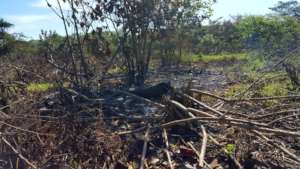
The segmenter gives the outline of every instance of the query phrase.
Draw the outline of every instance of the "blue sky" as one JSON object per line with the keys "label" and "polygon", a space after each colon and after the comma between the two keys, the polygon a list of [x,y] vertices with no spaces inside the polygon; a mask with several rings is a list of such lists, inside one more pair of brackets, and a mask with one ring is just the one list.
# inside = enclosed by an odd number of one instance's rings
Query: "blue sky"
{"label": "blue sky", "polygon": [[[30,38],[38,38],[40,33],[41,29],[52,30],[56,30],[58,33],[63,34],[63,27],[60,21],[47,6],[44,0],[0,0],[0,17],[14,24],[14,27],[9,30],[11,32],[23,33]],[[279,0],[217,0],[218,2],[213,6],[214,12],[213,18],[217,18],[222,17],[226,19],[239,14],[244,14],[249,15],[253,14],[258,15],[269,13],[272,12],[267,8],[274,6]],[[48,0],[51,2],[55,2],[57,0]]]}

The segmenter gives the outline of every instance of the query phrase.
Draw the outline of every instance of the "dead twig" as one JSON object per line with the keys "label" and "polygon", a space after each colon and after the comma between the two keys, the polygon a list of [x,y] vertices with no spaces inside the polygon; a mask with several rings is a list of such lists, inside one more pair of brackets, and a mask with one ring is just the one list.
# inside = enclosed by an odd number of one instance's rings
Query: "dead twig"
{"label": "dead twig", "polygon": [[142,154],[141,158],[140,167],[138,168],[143,169],[145,164],[145,159],[147,151],[147,147],[149,139],[149,137],[150,127],[148,126],[147,130],[146,130],[144,138],[144,142]]}
{"label": "dead twig", "polygon": [[254,117],[251,118],[255,119],[262,119],[274,116],[276,117],[280,115],[285,115],[290,113],[299,112],[300,110],[300,109],[287,109],[289,110],[285,110],[277,112],[273,112],[266,114],[262,115],[258,115]]}
{"label": "dead twig", "polygon": [[[209,139],[215,144],[221,148],[222,148],[223,152],[225,152],[226,154],[227,150],[223,147],[222,146],[211,134],[207,133]],[[241,165],[233,155],[229,154],[230,159],[232,160],[239,169],[243,169],[242,165]]]}
{"label": "dead twig", "polygon": [[271,125],[277,122],[288,118],[300,116],[300,113],[295,114],[291,115],[290,115],[279,118],[276,119],[272,121],[267,123],[269,125]]}
{"label": "dead twig", "polygon": [[164,151],[166,154],[170,168],[170,169],[174,169],[174,166],[173,168],[170,152],[168,151],[169,147],[169,144],[167,134],[165,127],[163,130],[163,135],[162,133],[166,147],[166,149],[164,149]]}
{"label": "dead twig", "polygon": [[295,99],[300,98],[300,95],[281,96],[264,97],[248,98],[242,98],[234,99],[226,98],[212,94],[213,93],[208,93],[208,92],[195,89],[190,89],[190,91],[198,94],[205,95],[221,100],[225,102],[234,102],[251,101],[261,101],[272,100],[289,99]]}
{"label": "dead twig", "polygon": [[200,155],[200,160],[199,164],[200,162],[200,167],[203,167],[204,165],[204,161],[205,155],[207,144],[207,134],[204,126],[202,125],[201,125],[203,140],[202,138],[202,143]]}
{"label": "dead twig", "polygon": [[204,167],[204,163],[205,165],[206,166],[210,169],[211,169],[211,167],[205,160],[204,162],[204,158],[202,162],[203,162],[202,166],[201,165],[201,154],[199,154],[199,153],[195,147],[189,142],[187,143],[189,146],[194,152],[197,156],[198,158],[197,157],[200,167],[203,167]]}
{"label": "dead twig", "polygon": [[11,148],[15,154],[17,154],[20,159],[21,159],[31,167],[35,169],[37,169],[37,166],[36,166],[32,163],[26,158],[15,148],[11,145],[9,141],[5,139],[2,135],[2,133],[0,133],[1,138],[3,142]]}
{"label": "dead twig", "polygon": [[12,125],[7,123],[3,121],[0,121],[0,123],[1,123],[10,127],[14,128],[14,129],[22,131],[28,133],[39,135],[50,136],[55,136],[53,134],[43,133],[41,133],[33,131],[27,129],[23,129],[23,128]]}
{"label": "dead twig", "polygon": [[299,163],[300,163],[300,157],[299,157],[293,153],[288,150],[288,149],[284,147],[274,143],[271,139],[267,138],[265,135],[260,132],[253,130],[251,131],[256,134],[256,137],[264,139],[268,143],[275,147],[279,149],[286,154],[291,157],[291,158]]}
{"label": "dead twig", "polygon": [[201,102],[194,98],[186,94],[183,94],[184,97],[190,100],[203,107],[209,110],[214,113],[215,113],[220,116],[223,116],[224,114],[217,110],[213,108],[202,102]]}
{"label": "dead twig", "polygon": [[205,91],[203,91],[196,89],[190,89],[190,91],[201,95],[205,95],[221,100],[227,102],[231,101],[230,100],[219,96],[213,94]]}
{"label": "dead twig", "polygon": [[0,107],[0,111],[1,111],[12,106],[13,105],[17,104],[25,100],[23,99],[19,99],[21,100],[18,100],[8,105],[6,105],[2,107]]}

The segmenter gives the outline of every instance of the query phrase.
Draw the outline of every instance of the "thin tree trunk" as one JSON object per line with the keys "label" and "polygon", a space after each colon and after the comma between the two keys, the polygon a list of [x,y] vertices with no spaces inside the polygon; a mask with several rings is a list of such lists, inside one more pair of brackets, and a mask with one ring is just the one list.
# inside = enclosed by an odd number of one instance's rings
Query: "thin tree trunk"
{"label": "thin tree trunk", "polygon": [[60,3],[59,0],[57,0],[58,6],[59,6],[59,10],[61,14],[61,18],[63,22],[66,35],[68,46],[68,50],[69,48],[68,52],[71,56],[71,59],[73,70],[74,75],[75,73],[74,78],[75,76],[75,82],[77,86],[79,83],[78,77],[77,75],[78,73],[76,65],[75,58],[73,52],[72,44],[71,44],[69,35],[68,30],[66,23],[65,17]]}
{"label": "thin tree trunk", "polygon": [[79,33],[78,28],[77,22],[75,14],[74,2],[75,1],[71,0],[72,17],[72,18],[74,22],[75,33],[76,35],[78,45],[80,54],[81,65],[83,69],[85,76],[85,77],[88,82],[90,75],[90,74],[87,63],[85,61],[85,57],[83,51],[81,42]]}

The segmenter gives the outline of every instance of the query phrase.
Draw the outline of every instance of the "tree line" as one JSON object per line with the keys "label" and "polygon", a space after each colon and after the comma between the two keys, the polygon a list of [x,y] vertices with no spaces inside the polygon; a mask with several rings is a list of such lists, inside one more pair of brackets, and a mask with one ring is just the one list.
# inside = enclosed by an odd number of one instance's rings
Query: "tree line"
{"label": "tree line", "polygon": [[[58,0],[56,4],[47,4],[63,23],[65,28],[65,37],[51,31],[42,31],[40,40],[25,41],[23,37],[7,33],[7,29],[13,25],[1,19],[0,24],[0,56],[16,60],[34,57],[41,57],[53,66],[63,72],[62,78],[67,78],[75,84],[80,86],[89,85],[90,81],[96,79],[101,80],[112,66],[121,67],[127,74],[127,84],[132,85],[143,85],[146,79],[151,61],[155,59],[159,60],[160,66],[168,66],[180,63],[182,57],[191,54],[200,56],[209,54],[236,53],[257,51],[267,57],[282,57],[288,52],[298,47],[300,42],[300,4],[296,1],[280,2],[270,9],[274,12],[261,16],[237,16],[227,20],[211,20],[213,0],[166,0],[162,1],[158,0],[128,0],[124,1],[108,0],[87,1],[69,0]],[[69,10],[62,9],[62,3],[69,5]],[[205,20],[210,22],[207,24],[202,24]]]}

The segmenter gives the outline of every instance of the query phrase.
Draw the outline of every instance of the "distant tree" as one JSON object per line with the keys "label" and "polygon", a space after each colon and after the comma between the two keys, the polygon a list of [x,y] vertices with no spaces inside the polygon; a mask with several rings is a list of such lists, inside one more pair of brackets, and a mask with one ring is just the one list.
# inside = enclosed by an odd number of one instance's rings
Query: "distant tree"
{"label": "distant tree", "polygon": [[[153,51],[154,43],[160,40],[160,33],[164,31],[168,31],[172,29],[177,29],[172,36],[176,37],[176,44],[180,52],[185,48],[188,41],[185,36],[193,36],[188,32],[192,25],[199,25],[203,19],[207,17],[207,13],[211,12],[211,5],[213,0],[127,0],[120,1],[114,0],[99,0],[95,1],[85,0],[66,0],[61,1],[57,0],[58,9],[51,4],[48,4],[62,20],[64,24],[66,35],[66,43],[68,47],[66,52],[71,61],[66,64],[70,66],[55,65],[62,70],[66,66],[69,70],[74,69],[70,72],[79,72],[74,74],[84,74],[86,78],[82,80],[81,76],[79,77],[74,76],[75,81],[90,81],[95,75],[89,71],[90,66],[87,62],[88,58],[86,51],[98,55],[110,55],[111,51],[108,47],[107,41],[103,35],[105,31],[115,31],[114,35],[117,40],[115,50],[119,59],[124,63],[128,76],[127,81],[129,85],[143,85],[146,79],[150,61],[153,55]],[[61,8],[61,3],[69,4],[69,12]],[[98,36],[90,36],[89,32],[95,32]],[[117,55],[111,54],[112,60]],[[85,45],[89,46],[85,52]]]}
{"label": "distant tree", "polygon": [[0,33],[4,33],[7,29],[13,26],[14,25],[8,22],[3,19],[0,19]]}
{"label": "distant tree", "polygon": [[198,52],[198,45],[200,37],[203,30],[201,29],[203,20],[204,20],[210,17],[212,13],[210,6],[214,1],[179,1],[173,3],[174,6],[171,8],[167,6],[165,10],[166,14],[165,13],[166,18],[165,19],[166,23],[164,26],[164,28],[159,30],[159,46],[161,61],[161,66],[168,66],[178,64],[184,53]]}
{"label": "distant tree", "polygon": [[5,54],[9,51],[8,40],[10,37],[11,36],[7,34],[6,30],[14,25],[12,25],[12,24],[8,22],[3,19],[0,19],[0,57]]}
{"label": "distant tree", "polygon": [[279,1],[278,4],[271,8],[270,9],[278,14],[282,16],[290,16],[295,17],[299,19],[300,19],[300,3],[296,0],[288,0],[290,1],[282,2],[284,1]]}
{"label": "distant tree", "polygon": [[207,11],[210,11],[211,0],[190,0],[180,1],[166,0],[162,1],[158,0],[127,0],[123,1],[107,0],[102,1],[100,0],[93,9],[94,13],[90,15],[98,21],[105,20],[110,22],[116,30],[119,42],[121,56],[125,63],[128,76],[128,84],[143,85],[147,75],[149,64],[153,54],[153,43],[161,38],[160,33],[176,29],[180,30],[172,35],[178,36],[177,45],[180,54],[181,53],[185,39],[185,35],[188,35],[188,29],[192,23],[194,24],[199,23],[204,16],[206,16]]}
{"label": "distant tree", "polygon": [[[177,47],[179,55],[180,59],[181,58],[183,49],[185,49],[192,50],[196,45],[199,39],[199,35],[202,31],[201,28],[203,20],[208,19],[212,14],[212,9],[209,7],[216,1],[204,1],[194,0],[192,1],[184,1],[183,6],[184,7],[179,7],[180,12],[178,14],[176,20],[175,29],[177,32],[177,43],[178,41]],[[187,51],[190,52],[192,51]]]}
{"label": "distant tree", "polygon": [[215,54],[225,52],[233,53],[237,52],[241,52],[244,48],[241,35],[236,25],[239,20],[240,19],[236,19],[232,21],[229,20],[227,21],[218,22],[220,21],[213,22],[208,25],[203,27],[203,36],[202,36],[198,45],[200,50],[199,52],[207,54]]}
{"label": "distant tree", "polygon": [[264,16],[249,16],[243,18],[238,24],[237,26],[245,44],[248,49],[257,50],[261,52],[265,52],[269,55],[283,56],[289,51],[296,48],[300,45],[300,22],[293,17],[289,17],[271,16],[270,17]]}

